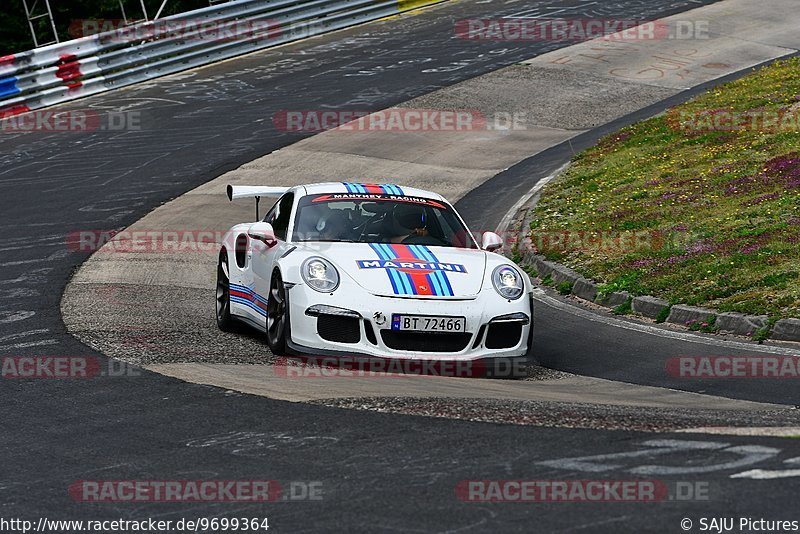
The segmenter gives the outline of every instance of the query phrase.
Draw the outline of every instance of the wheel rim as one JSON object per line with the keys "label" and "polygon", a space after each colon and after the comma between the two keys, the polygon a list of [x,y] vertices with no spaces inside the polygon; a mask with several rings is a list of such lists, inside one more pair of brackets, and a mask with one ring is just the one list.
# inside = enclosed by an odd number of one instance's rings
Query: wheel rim
{"label": "wheel rim", "polygon": [[285,296],[283,284],[279,279],[273,279],[272,287],[270,291],[267,309],[267,325],[269,340],[273,345],[277,343],[283,332],[285,320]]}
{"label": "wheel rim", "polygon": [[228,271],[225,259],[221,258],[218,267],[216,293],[216,311],[218,320],[223,320],[228,316],[230,304],[230,288]]}

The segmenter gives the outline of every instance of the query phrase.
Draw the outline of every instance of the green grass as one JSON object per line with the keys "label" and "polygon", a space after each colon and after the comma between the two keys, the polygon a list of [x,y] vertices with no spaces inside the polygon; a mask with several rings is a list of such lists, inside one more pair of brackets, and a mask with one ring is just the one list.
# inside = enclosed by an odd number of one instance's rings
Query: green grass
{"label": "green grass", "polygon": [[523,270],[528,274],[531,279],[539,278],[538,277],[538,273],[532,266],[528,265],[522,265]]}
{"label": "green grass", "polygon": [[573,283],[566,281],[561,283],[557,286],[557,288],[558,292],[562,295],[567,295],[571,293],[573,288]]}
{"label": "green grass", "polygon": [[614,308],[612,311],[615,315],[627,315],[632,313],[632,298],[628,298],[624,303]]}
{"label": "green grass", "polygon": [[[532,223],[533,240],[538,252],[600,282],[603,292],[626,290],[639,295],[652,294],[673,302],[712,307],[720,310],[785,317],[800,317],[800,128],[768,128],[727,131],[685,130],[685,117],[714,111],[800,114],[800,59],[795,58],[760,69],[737,81],[719,87],[661,116],[638,123],[602,140],[598,145],[576,156],[569,170],[544,189]],[[619,247],[590,247],[587,240],[562,242],[578,246],[549,247],[535,236],[550,232],[574,235],[644,235],[637,246],[621,241]]]}
{"label": "green grass", "polygon": [[656,323],[664,323],[670,314],[671,308],[670,306],[663,308],[658,314],[655,320]]}

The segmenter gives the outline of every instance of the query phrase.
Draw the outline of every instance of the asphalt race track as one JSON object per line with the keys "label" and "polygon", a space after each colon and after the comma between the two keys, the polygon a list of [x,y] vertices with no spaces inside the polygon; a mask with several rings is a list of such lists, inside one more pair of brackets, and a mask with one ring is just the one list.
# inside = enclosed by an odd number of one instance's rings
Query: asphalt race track
{"label": "asphalt race track", "polygon": [[[541,428],[354,411],[276,401],[190,384],[140,370],[132,376],[73,380],[0,380],[4,413],[0,443],[5,454],[0,469],[0,513],[4,517],[76,519],[236,517],[268,517],[275,531],[568,531],[680,531],[680,519],[732,514],[773,519],[793,519],[798,480],[785,473],[800,462],[800,445],[795,439]],[[67,335],[59,314],[59,299],[69,275],[86,257],[66,247],[66,234],[84,229],[125,227],[158,205],[230,169],[300,139],[273,129],[270,118],[280,109],[379,109],[564,45],[544,43],[509,46],[464,44],[451,38],[453,22],[461,18],[527,14],[570,16],[640,18],[660,16],[712,2],[615,1],[611,2],[485,3],[458,2],[204,68],[205,84],[185,83],[179,75],[81,101],[72,108],[142,111],[143,131],[2,135],[0,178],[2,183],[0,353],[10,356],[91,356],[106,360]],[[454,488],[463,480],[587,478],[591,472],[609,480],[642,477],[708,486],[708,498],[692,502],[492,504],[461,503]],[[192,480],[197,479],[322,483],[322,500],[260,504],[83,503],[71,498],[67,487],[79,480]],[[559,360],[545,362],[559,367],[564,354],[581,352],[594,361],[611,358],[607,370],[593,372],[618,379],[658,383],[651,370],[634,371],[642,352],[675,350],[674,342],[641,339],[632,345],[609,339],[605,355],[591,353],[586,346],[601,350],[595,341],[564,345],[571,328],[583,323],[537,317],[540,346]],[[791,383],[769,389],[757,383],[749,389],[714,392],[793,405]],[[754,466],[779,473],[769,479],[729,478]],[[605,454],[617,456],[574,462],[567,459]],[[602,326],[590,334],[603,340]]]}

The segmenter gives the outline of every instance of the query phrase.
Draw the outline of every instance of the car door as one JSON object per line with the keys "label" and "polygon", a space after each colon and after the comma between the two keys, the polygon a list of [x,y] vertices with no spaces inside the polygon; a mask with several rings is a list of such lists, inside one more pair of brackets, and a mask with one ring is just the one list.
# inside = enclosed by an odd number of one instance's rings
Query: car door
{"label": "car door", "polygon": [[265,217],[264,222],[271,223],[278,243],[270,247],[258,240],[252,240],[252,270],[254,289],[257,294],[266,300],[269,294],[272,273],[278,260],[288,249],[287,238],[294,202],[294,194],[290,192],[282,196]]}

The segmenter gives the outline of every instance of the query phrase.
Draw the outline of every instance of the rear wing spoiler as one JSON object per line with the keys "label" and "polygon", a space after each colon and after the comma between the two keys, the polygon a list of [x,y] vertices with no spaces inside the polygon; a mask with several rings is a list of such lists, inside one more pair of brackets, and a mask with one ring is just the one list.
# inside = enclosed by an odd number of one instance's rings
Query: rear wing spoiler
{"label": "rear wing spoiler", "polygon": [[231,200],[242,198],[268,196],[281,196],[288,191],[290,187],[253,186],[239,186],[227,185],[227,195],[230,201]]}
{"label": "rear wing spoiler", "polygon": [[229,184],[227,187],[227,195],[230,201],[241,198],[255,198],[256,202],[256,221],[260,220],[259,211],[259,204],[261,196],[283,196],[291,187],[250,186],[234,186]]}

